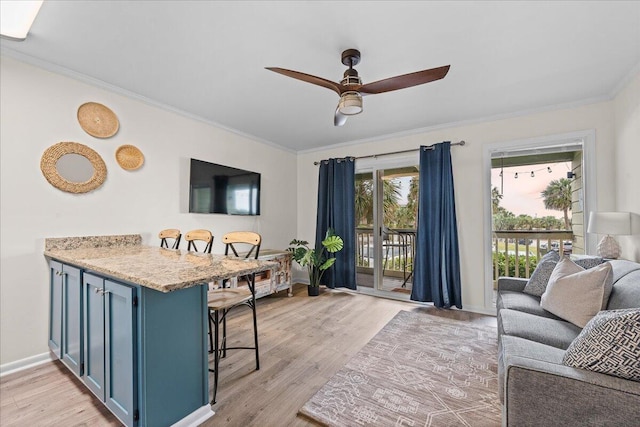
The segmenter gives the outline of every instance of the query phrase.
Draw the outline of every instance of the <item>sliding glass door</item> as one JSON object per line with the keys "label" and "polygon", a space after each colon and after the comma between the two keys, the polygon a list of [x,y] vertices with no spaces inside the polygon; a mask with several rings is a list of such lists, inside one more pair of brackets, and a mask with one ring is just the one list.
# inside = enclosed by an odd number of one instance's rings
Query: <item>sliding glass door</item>
{"label": "sliding glass door", "polygon": [[376,161],[376,159],[361,167],[357,163],[356,180],[356,234],[357,242],[356,271],[358,290],[366,293],[381,294],[402,299],[409,299],[413,280],[413,258],[415,250],[414,246],[416,229],[418,186],[418,163],[417,155],[394,160]]}

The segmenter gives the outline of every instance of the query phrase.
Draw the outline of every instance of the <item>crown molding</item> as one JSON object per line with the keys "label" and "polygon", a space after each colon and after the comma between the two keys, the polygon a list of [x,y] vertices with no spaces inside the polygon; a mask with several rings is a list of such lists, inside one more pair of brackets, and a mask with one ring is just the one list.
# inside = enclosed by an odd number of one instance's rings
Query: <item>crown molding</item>
{"label": "crown molding", "polygon": [[638,62],[625,76],[624,78],[620,80],[618,84],[614,86],[614,87],[610,93],[610,99],[614,99],[631,81],[636,75],[640,74],[640,62]]}
{"label": "crown molding", "polygon": [[587,98],[580,100],[565,103],[533,108],[509,113],[499,114],[458,121],[451,122],[425,127],[393,133],[367,138],[316,148],[298,151],[297,154],[308,154],[369,143],[392,139],[396,139],[413,135],[447,129],[514,118],[552,111],[574,108],[597,103],[609,101],[613,98],[608,94],[602,96]]}
{"label": "crown molding", "polygon": [[33,57],[17,51],[6,46],[0,44],[0,55],[9,57],[24,63],[85,83],[126,97],[163,110],[218,128],[245,138],[289,153],[296,154],[296,151],[273,142],[226,126],[216,122],[174,107],[139,94],[116,86],[99,79],[94,78],[87,75],[56,64]]}
{"label": "crown molding", "polygon": [[627,75],[608,93],[604,95],[563,103],[499,114],[458,121],[449,122],[435,125],[380,135],[374,137],[358,139],[316,148],[301,150],[295,150],[281,145],[269,140],[231,128],[216,122],[157,101],[144,96],[61,66],[22,53],[0,44],[0,54],[54,73],[66,76],[102,89],[119,94],[138,101],[229,132],[248,139],[292,154],[301,155],[343,148],[386,140],[395,139],[446,129],[520,117],[546,112],[574,108],[595,103],[610,101],[640,72],[640,63],[633,67]]}

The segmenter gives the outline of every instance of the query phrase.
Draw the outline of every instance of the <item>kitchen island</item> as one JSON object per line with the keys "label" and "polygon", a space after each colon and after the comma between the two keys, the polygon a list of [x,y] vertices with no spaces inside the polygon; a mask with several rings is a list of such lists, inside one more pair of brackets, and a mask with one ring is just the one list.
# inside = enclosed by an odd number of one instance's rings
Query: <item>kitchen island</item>
{"label": "kitchen island", "polygon": [[126,426],[198,425],[214,414],[209,403],[208,379],[207,298],[207,283],[274,269],[278,265],[272,262],[182,251],[142,245],[140,235],[55,238],[45,239],[45,257],[49,260],[50,284],[49,348]]}

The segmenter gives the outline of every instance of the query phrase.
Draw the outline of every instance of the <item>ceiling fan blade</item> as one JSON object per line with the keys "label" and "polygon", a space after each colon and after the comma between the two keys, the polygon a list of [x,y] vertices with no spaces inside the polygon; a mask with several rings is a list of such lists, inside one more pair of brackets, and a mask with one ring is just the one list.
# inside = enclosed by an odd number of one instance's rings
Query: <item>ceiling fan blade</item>
{"label": "ceiling fan blade", "polygon": [[290,77],[306,82],[310,83],[330,89],[334,91],[339,95],[341,95],[343,87],[338,83],[333,82],[323,78],[319,77],[296,71],[275,67],[264,67],[268,70]]}
{"label": "ceiling fan blade", "polygon": [[337,107],[335,112],[334,121],[334,126],[342,126],[346,123],[348,116],[346,115],[341,114],[339,110],[339,107]]}
{"label": "ceiling fan blade", "polygon": [[369,94],[375,94],[387,92],[424,84],[444,78],[449,71],[450,65],[445,66],[416,72],[389,78],[366,84],[361,86],[357,89],[362,95]]}

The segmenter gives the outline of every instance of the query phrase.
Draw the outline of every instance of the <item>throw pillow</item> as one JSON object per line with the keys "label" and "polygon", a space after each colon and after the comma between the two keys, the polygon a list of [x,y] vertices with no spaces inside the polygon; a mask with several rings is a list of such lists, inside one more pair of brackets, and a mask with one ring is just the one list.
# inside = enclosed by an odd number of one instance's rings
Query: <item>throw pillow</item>
{"label": "throw pillow", "polygon": [[560,258],[558,252],[554,251],[550,251],[542,257],[524,288],[522,292],[539,297],[544,293],[550,277],[556,265]]}
{"label": "throw pillow", "polygon": [[612,269],[610,263],[604,263],[591,269],[586,270],[567,258],[563,258],[556,266],[552,273],[546,289],[541,298],[541,307],[557,316],[582,328],[600,311],[605,308],[612,289]]}
{"label": "throw pillow", "polygon": [[[560,258],[559,253],[555,251],[551,251],[541,258],[541,259],[522,292],[541,297],[545,290],[552,272]],[[573,261],[577,264],[585,269],[592,268],[603,263],[603,257],[587,256],[581,256]]]}
{"label": "throw pillow", "polygon": [[602,311],[587,324],[581,333],[571,344],[564,355],[563,364],[574,367],[594,371],[640,382],[640,308]]}
{"label": "throw pillow", "polygon": [[603,263],[604,261],[602,257],[586,256],[581,256],[575,259],[571,259],[577,264],[585,269],[590,269],[599,265]]}

